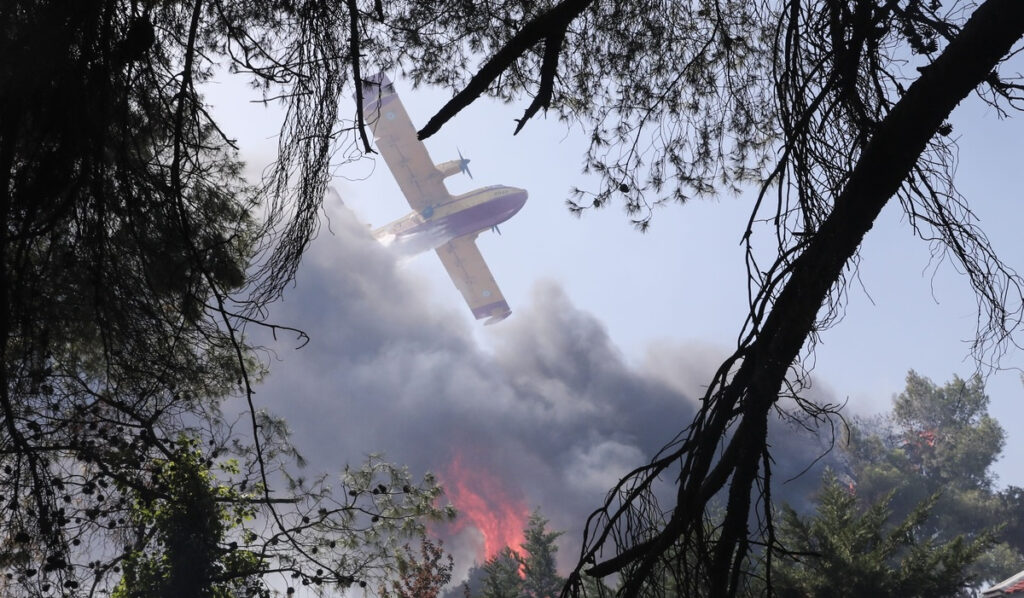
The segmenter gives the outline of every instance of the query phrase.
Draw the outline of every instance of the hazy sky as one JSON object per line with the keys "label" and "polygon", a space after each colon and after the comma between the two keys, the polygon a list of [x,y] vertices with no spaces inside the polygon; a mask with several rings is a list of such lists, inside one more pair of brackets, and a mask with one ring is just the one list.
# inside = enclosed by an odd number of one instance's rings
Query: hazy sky
{"label": "hazy sky", "polygon": [[[741,237],[753,195],[731,196],[658,209],[648,234],[635,232],[619,205],[573,218],[563,204],[571,187],[594,184],[579,173],[587,135],[552,119],[534,118],[516,138],[510,134],[526,103],[504,105],[480,99],[426,143],[435,163],[457,158],[456,147],[472,161],[473,181],[460,175],[447,180],[452,194],[495,183],[527,188],[530,198],[521,212],[501,227],[502,236],[484,232],[477,241],[513,311],[511,318],[487,329],[475,321],[433,253],[399,264],[370,240],[364,225],[380,226],[410,211],[382,159],[338,167],[334,186],[359,222],[337,204],[325,208],[330,221],[315,242],[294,286],[271,316],[311,332],[312,343],[297,353],[282,341],[259,399],[291,421],[298,445],[324,466],[335,468],[376,450],[414,468],[443,469],[458,446],[478,468],[498,475],[518,501],[542,506],[556,528],[575,532],[618,475],[640,463],[687,424],[697,394],[734,343],[745,315],[746,288]],[[849,399],[849,413],[886,411],[910,368],[939,382],[975,371],[968,352],[975,325],[975,301],[967,283],[950,263],[931,264],[929,244],[913,237],[897,205],[892,204],[866,238],[859,278],[850,291],[846,319],[825,333],[816,353],[815,393],[833,400]],[[960,143],[959,183],[999,253],[1013,266],[1024,269],[1019,181],[1024,145],[1024,120],[998,120],[975,101],[960,107],[953,120]],[[273,157],[279,113],[245,101],[253,96],[242,82],[211,84],[206,97],[256,173]],[[1013,423],[1022,417],[1021,353],[1012,351],[989,381],[990,409],[1007,431],[1006,455],[997,468],[1001,484],[1024,484],[1024,433]],[[447,98],[443,92],[418,90],[394,75],[396,88],[416,126],[422,125]],[[807,440],[778,433],[773,439],[780,454]]]}

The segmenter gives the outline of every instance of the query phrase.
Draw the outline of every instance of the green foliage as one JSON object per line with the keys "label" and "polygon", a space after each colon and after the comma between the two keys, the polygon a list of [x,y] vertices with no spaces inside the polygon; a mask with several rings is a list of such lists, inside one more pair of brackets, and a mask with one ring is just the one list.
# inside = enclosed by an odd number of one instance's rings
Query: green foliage
{"label": "green foliage", "polygon": [[429,476],[421,485],[414,485],[406,472],[373,456],[360,468],[349,468],[342,479],[344,501],[322,487],[294,483],[295,500],[284,501],[289,507],[278,512],[283,528],[279,533],[266,535],[268,514],[262,488],[226,483],[241,473],[235,458],[216,463],[208,459],[195,441],[181,439],[173,456],[159,463],[148,488],[131,506],[131,525],[139,532],[132,548],[125,556],[122,576],[111,598],[140,598],[270,596],[272,571],[304,586],[346,588],[354,584],[363,587],[380,581],[396,569],[409,583],[408,596],[425,596],[432,584],[440,589],[450,579],[451,563],[444,563],[442,550],[425,539],[421,545],[423,561],[417,561],[407,545],[400,547],[400,540],[411,537],[423,537],[423,519],[451,515],[434,507],[441,491]]}
{"label": "green foliage", "polygon": [[555,541],[563,532],[546,531],[548,520],[543,517],[537,508],[530,516],[524,534],[524,542],[521,546],[523,553],[519,556],[523,571],[521,598],[558,598],[565,580],[558,575],[555,566],[555,555],[557,551]]}
{"label": "green foliage", "polygon": [[984,381],[977,375],[966,381],[957,377],[941,387],[911,371],[908,375],[906,389],[895,399],[893,407],[893,421],[903,435],[904,445],[917,470],[934,483],[955,485],[959,488],[988,490],[993,482],[990,467],[1001,453],[1004,443],[1004,433],[998,422],[988,414],[989,397],[984,393]]}
{"label": "green foliage", "polygon": [[968,569],[994,542],[992,534],[983,533],[970,540],[960,536],[947,540],[937,540],[924,528],[938,499],[934,496],[915,506],[905,518],[895,523],[890,523],[889,497],[863,506],[857,496],[831,472],[827,470],[819,496],[816,516],[802,517],[786,506],[777,531],[778,542],[786,552],[785,558],[777,558],[772,573],[773,590],[782,598],[813,597],[857,597],[868,596],[885,598],[958,596],[972,580]]}
{"label": "green foliage", "polygon": [[472,598],[480,596],[484,583],[487,574],[482,565],[475,562],[468,571],[466,580],[456,588],[451,589],[445,593],[444,598]]}
{"label": "green foliage", "polygon": [[519,598],[523,589],[523,581],[520,576],[521,558],[519,554],[509,547],[505,547],[483,565],[485,576],[480,598]]}
{"label": "green foliage", "polygon": [[537,508],[531,513],[524,531],[524,540],[519,551],[506,547],[479,567],[474,567],[470,570],[469,579],[463,587],[466,598],[554,598],[560,596],[565,580],[557,574],[555,558],[557,551],[556,541],[564,532],[548,531],[547,527],[548,521]]}
{"label": "green foliage", "polygon": [[966,381],[957,378],[941,387],[911,371],[908,375],[906,389],[895,398],[891,420],[872,427],[864,424],[852,428],[850,444],[859,492],[873,498],[888,491],[899,479],[920,485],[916,499],[946,486],[964,492],[975,490],[987,493],[991,491],[992,479],[990,468],[1001,452],[1004,442],[1004,433],[1000,425],[987,413],[989,398],[984,392],[983,382],[978,376]]}
{"label": "green foliage", "polygon": [[[180,35],[188,32],[188,12],[176,3],[144,9],[130,2],[76,3],[12,0],[0,8],[0,49],[9,58],[0,65],[0,207],[0,314],[0,465],[0,527],[23,541],[0,544],[0,565],[13,581],[0,588],[4,595],[36,594],[54,586],[107,589],[135,540],[132,508],[154,492],[154,478],[167,477],[166,462],[183,454],[175,444],[180,436],[224,439],[228,427],[217,412],[220,400],[238,390],[243,377],[255,382],[262,372],[225,318],[234,312],[222,302],[250,282],[245,275],[262,239],[254,214],[256,189],[241,180],[241,165],[231,147],[203,117],[196,118],[198,94],[188,83],[204,76],[184,67]],[[197,485],[182,496],[201,505]],[[184,478],[171,484],[185,492]],[[154,560],[137,571],[157,566]]]}
{"label": "green foliage", "polygon": [[125,560],[123,577],[112,593],[112,598],[170,598],[178,596],[194,596],[198,598],[228,598],[238,595],[270,595],[260,579],[268,564],[255,552],[237,549],[237,543],[224,549],[226,531],[235,527],[232,522],[245,517],[252,519],[253,512],[236,490],[218,485],[195,441],[181,440],[175,453],[166,461],[159,464],[152,480],[163,492],[144,495],[137,500],[131,512],[134,525],[154,530],[152,541],[128,554]]}
{"label": "green foliage", "polygon": [[452,557],[444,553],[441,543],[435,543],[428,539],[422,539],[418,556],[407,543],[399,553],[395,575],[385,586],[380,588],[379,594],[381,598],[437,598],[444,587],[450,582],[454,563]]}
{"label": "green foliage", "polygon": [[[979,537],[990,530],[1000,530],[996,536],[1002,543],[1012,537],[1009,530],[1019,529],[1022,513],[1012,507],[1010,494],[1002,495],[994,491],[991,467],[999,457],[1004,443],[1004,429],[988,413],[989,398],[979,377],[963,380],[957,377],[942,387],[912,371],[907,375],[907,387],[895,398],[891,418],[874,422],[861,422],[850,428],[849,455],[858,497],[867,502],[888,500],[896,516],[905,516],[923,501],[937,494],[928,522],[922,523],[923,531],[944,542],[962,534],[967,539]],[[978,582],[1002,579],[1018,570],[1024,560],[1017,549],[1005,544],[997,544],[971,568],[972,575]]]}
{"label": "green foliage", "polygon": [[1024,512],[1024,489],[1016,486],[1010,486],[999,493],[1002,512],[1008,515],[1005,519],[1005,526],[1002,530],[1001,537],[1019,553],[1024,553],[1024,516],[1018,515]]}

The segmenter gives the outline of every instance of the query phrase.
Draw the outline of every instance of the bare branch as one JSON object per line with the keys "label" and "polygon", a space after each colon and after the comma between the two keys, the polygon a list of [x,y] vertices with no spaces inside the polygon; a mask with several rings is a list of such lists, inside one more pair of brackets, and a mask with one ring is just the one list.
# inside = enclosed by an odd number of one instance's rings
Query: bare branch
{"label": "bare branch", "polygon": [[545,40],[545,51],[541,71],[540,86],[536,96],[526,110],[522,118],[518,120],[513,135],[518,134],[533,115],[541,108],[547,109],[551,100],[560,52],[565,35],[565,29],[558,29],[550,34]]}
{"label": "bare branch", "polygon": [[[438,131],[449,120],[484,93],[493,81],[503,73],[530,48],[543,39],[560,42],[551,45],[546,49],[545,64],[551,64],[551,78],[557,61],[548,59],[553,47],[555,52],[560,50],[561,42],[570,23],[591,4],[594,0],[564,0],[560,4],[530,20],[518,33],[481,67],[462,90],[438,111],[418,133],[419,139],[426,139]],[[544,81],[546,73],[542,77],[541,87],[537,97],[545,105],[550,99],[550,86],[546,87]],[[516,131],[520,130],[525,122],[540,106],[535,98],[534,105],[529,108],[517,127]]]}

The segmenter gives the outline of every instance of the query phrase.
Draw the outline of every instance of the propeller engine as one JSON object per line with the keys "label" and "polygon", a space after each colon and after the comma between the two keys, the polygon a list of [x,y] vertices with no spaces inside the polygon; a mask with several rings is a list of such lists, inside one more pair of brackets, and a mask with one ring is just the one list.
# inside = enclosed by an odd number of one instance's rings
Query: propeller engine
{"label": "propeller engine", "polygon": [[466,174],[469,178],[473,178],[468,166],[471,160],[464,157],[458,149],[459,160],[452,160],[442,163],[434,165],[444,178],[446,178],[459,173]]}
{"label": "propeller engine", "polygon": [[459,157],[459,167],[460,171],[468,176],[471,180],[473,177],[468,167],[470,160],[463,157],[459,148],[457,150]]}

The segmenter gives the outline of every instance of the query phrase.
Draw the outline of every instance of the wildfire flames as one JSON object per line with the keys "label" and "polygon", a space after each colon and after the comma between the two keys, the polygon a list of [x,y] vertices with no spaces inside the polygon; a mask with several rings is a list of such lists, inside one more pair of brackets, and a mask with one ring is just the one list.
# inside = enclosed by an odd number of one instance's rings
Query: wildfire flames
{"label": "wildfire flames", "polygon": [[483,552],[477,556],[480,562],[491,558],[507,546],[518,551],[523,540],[523,532],[528,516],[528,510],[522,498],[513,498],[501,480],[485,468],[468,466],[457,453],[441,477],[448,498],[458,511],[458,517],[450,530],[453,535],[470,526],[475,527],[483,537]]}

